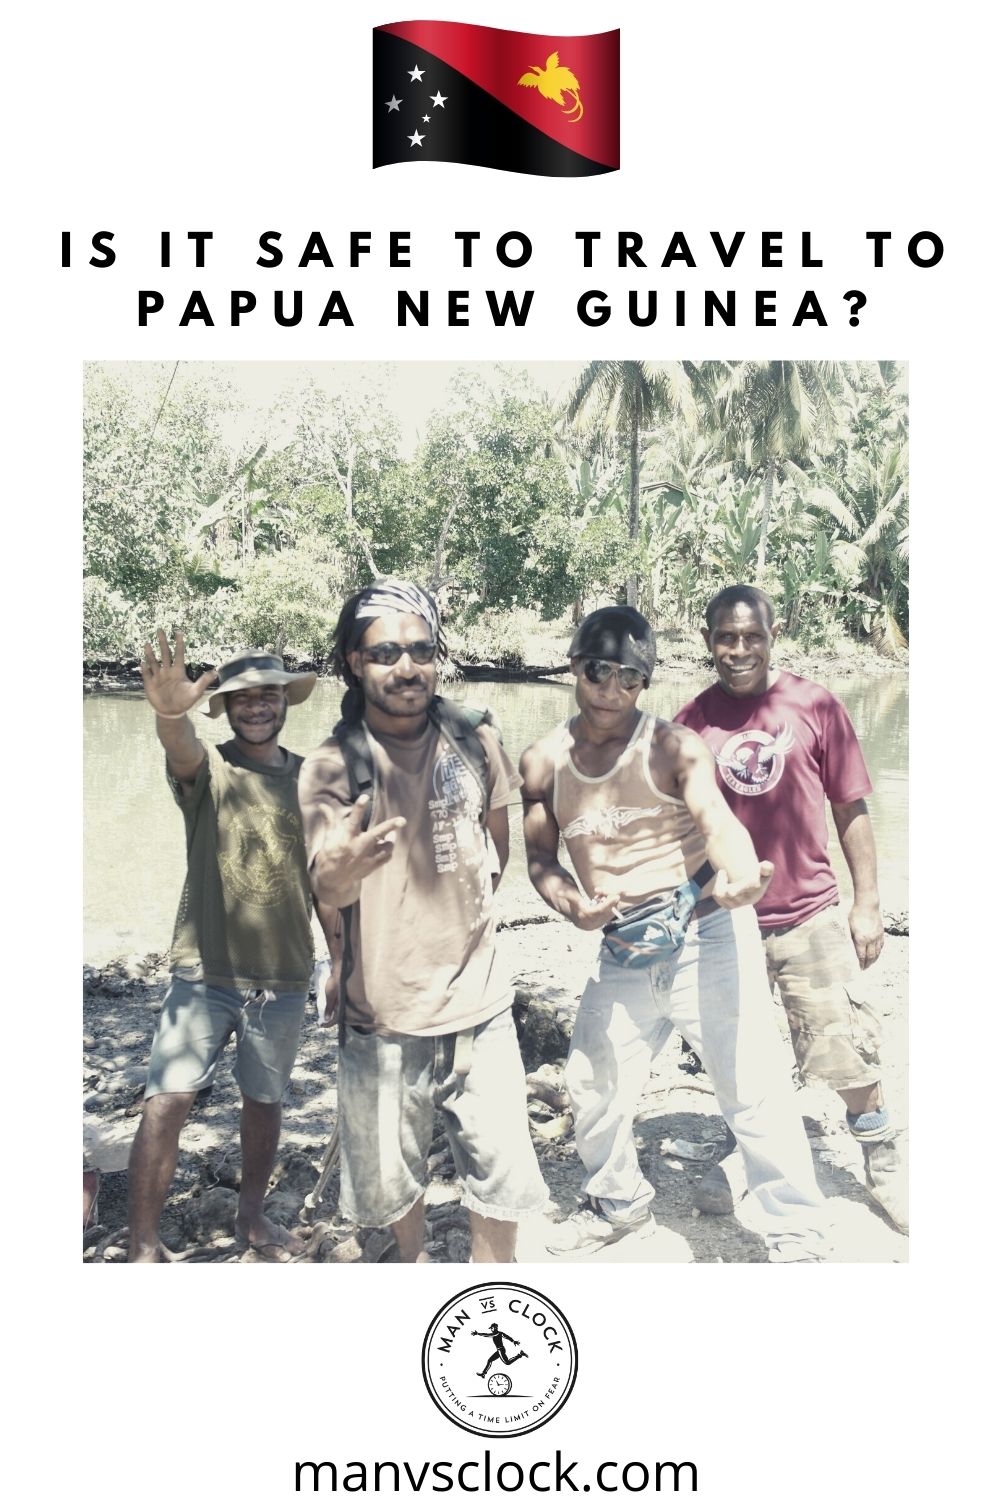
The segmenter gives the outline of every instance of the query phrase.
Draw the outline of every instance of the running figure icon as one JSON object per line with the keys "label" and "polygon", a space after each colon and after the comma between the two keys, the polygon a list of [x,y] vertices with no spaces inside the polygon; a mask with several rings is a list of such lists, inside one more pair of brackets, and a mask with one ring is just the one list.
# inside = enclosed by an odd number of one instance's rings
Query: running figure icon
{"label": "running figure icon", "polygon": [[521,1358],[528,1357],[524,1350],[510,1358],[503,1348],[503,1341],[507,1340],[511,1345],[519,1345],[520,1341],[500,1331],[497,1323],[492,1323],[488,1332],[477,1330],[471,1330],[474,1336],[492,1338],[495,1345],[495,1351],[490,1355],[482,1372],[476,1372],[480,1378],[485,1377],[491,1365],[498,1359],[502,1360],[504,1364],[509,1365]]}

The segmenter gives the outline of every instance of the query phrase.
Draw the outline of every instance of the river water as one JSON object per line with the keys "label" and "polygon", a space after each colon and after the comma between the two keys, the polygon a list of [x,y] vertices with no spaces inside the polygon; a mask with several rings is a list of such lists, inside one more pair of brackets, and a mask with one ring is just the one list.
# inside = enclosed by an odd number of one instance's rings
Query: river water
{"label": "river water", "polygon": [[[88,695],[84,701],[84,961],[98,966],[119,955],[167,950],[184,873],[185,850],[182,820],[167,787],[152,714],[141,695]],[[824,682],[846,704],[861,740],[875,791],[870,803],[878,853],[882,907],[894,911],[908,910],[907,678],[898,674],[874,679],[829,679]],[[452,695],[478,703],[488,703],[502,724],[506,749],[516,763],[520,750],[573,711],[572,687],[569,683],[461,684]],[[309,700],[289,711],[283,743],[304,754],[328,735],[337,717],[342,688],[328,679],[320,682]],[[499,893],[501,917],[546,910],[528,882],[519,816],[512,816],[511,861]],[[667,719],[711,679],[674,675],[657,683],[642,697],[643,706]],[[201,738],[216,742],[228,737],[228,722],[195,715]],[[835,837],[831,837],[833,860],[844,894],[851,888]]]}

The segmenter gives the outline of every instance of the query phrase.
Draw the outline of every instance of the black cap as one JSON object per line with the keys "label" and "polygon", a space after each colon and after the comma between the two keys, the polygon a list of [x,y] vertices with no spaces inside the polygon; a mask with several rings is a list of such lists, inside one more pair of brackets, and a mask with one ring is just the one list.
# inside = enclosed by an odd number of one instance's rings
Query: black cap
{"label": "black cap", "polygon": [[610,661],[642,671],[647,687],[651,681],[656,661],[656,636],[649,622],[636,610],[629,606],[612,606],[595,610],[583,620],[574,635],[568,651],[570,658],[579,656]]}

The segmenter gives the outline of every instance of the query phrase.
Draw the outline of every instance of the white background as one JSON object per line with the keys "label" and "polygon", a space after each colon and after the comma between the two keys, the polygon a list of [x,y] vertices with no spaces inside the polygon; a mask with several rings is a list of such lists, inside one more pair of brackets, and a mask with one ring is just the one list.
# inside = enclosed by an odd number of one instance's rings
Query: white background
{"label": "white background", "polygon": [[[498,1458],[692,1458],[710,1498],[977,1490],[991,1470],[980,1374],[995,1192],[986,1106],[994,1085],[993,891],[984,876],[996,663],[986,569],[994,561],[995,284],[984,210],[996,191],[985,139],[992,53],[975,6],[894,4],[534,5],[429,6],[431,15],[556,34],[622,28],[622,172],[573,182],[434,165],[370,170],[370,26],[427,14],[386,5],[106,4],[37,6],[8,33],[5,143],[13,180],[5,239],[8,585],[7,612],[8,889],[16,908],[6,948],[10,1098],[5,1201],[16,1476],[20,1484],[81,1495],[292,1494],[295,1459],[472,1457],[483,1451],[431,1407],[418,1377],[421,1335],[440,1302],[471,1281],[457,1268],[289,1268],[282,1274],[96,1274],[78,1264],[80,378],[83,359],[556,359],[756,356],[908,359],[911,365],[914,529],[913,988],[914,1233],[910,1267],[525,1267],[523,1278],[556,1299],[578,1332],[581,1376],[571,1402],[541,1433],[494,1447]],[[654,252],[681,228],[700,261],[686,285],[777,288],[780,327],[674,331],[667,300],[657,328],[632,331],[621,314],[601,332],[576,323],[576,291],[603,285],[622,309],[628,285],[674,287],[678,272],[581,271],[573,229],[638,229]],[[526,330],[395,330],[394,286],[536,288],[536,309]],[[459,272],[455,228],[528,230],[537,251],[525,271]],[[278,329],[266,318],[267,289],[300,285],[317,314],[328,289],[341,286],[357,327]],[[253,265],[259,233],[280,228],[293,248],[315,227],[327,234],[339,271],[262,272]],[[342,269],[347,229],[412,229],[413,271],[389,274],[376,252],[359,272]],[[781,229],[791,250],[809,228],[825,269],[760,271],[753,234]],[[59,235],[115,229],[116,268],[59,270]],[[159,230],[214,229],[208,269],[156,268]],[[906,237],[927,227],[943,235],[947,255],[936,271],[913,271],[901,257]],[[819,290],[832,326],[794,331],[782,311],[807,284]],[[261,294],[261,311],[237,331],[225,326],[222,292],[245,285]],[[217,327],[178,329],[180,307],[193,286],[218,299]],[[706,238],[710,229],[748,231],[734,274],[716,270]],[[165,291],[169,308],[145,331],[134,326],[138,286]],[[872,271],[865,229],[893,231],[888,269]],[[843,291],[867,292],[860,328],[849,330]]]}

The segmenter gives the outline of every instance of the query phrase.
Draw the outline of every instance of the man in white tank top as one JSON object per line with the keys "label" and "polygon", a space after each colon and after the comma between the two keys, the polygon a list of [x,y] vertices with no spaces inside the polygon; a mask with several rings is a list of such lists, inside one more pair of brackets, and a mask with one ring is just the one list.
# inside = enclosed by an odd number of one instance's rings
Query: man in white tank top
{"label": "man in white tank top", "polygon": [[[645,1238],[657,1228],[651,1212],[654,1189],[641,1172],[633,1134],[633,1118],[654,1060],[675,1026],[703,1061],[724,1117],[740,1144],[771,1261],[825,1259],[825,1211],[774,1016],[752,905],[766,891],[774,866],[758,861],[749,836],[731,812],[717,786],[714,759],[696,733],[641,712],[637,699],[656,668],[656,639],[648,622],[634,608],[610,607],[590,614],[575,633],[569,652],[576,681],[577,715],[525,751],[522,760],[525,840],[531,881],[547,903],[585,932],[605,926],[617,912],[684,885],[708,861],[712,867],[680,950],[646,968],[622,968],[602,944],[600,964],[581,999],[565,1072],[584,1171],[582,1207],[555,1230],[549,1248],[557,1253],[594,1251],[632,1234]],[[558,862],[560,833],[578,878]]]}

